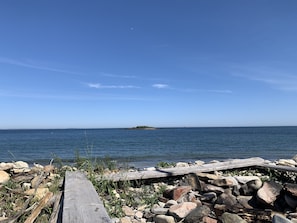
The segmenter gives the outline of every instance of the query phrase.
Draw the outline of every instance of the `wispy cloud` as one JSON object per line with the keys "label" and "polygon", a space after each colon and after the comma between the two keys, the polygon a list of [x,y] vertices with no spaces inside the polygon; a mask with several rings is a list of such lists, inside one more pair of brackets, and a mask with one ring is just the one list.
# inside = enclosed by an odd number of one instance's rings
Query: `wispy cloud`
{"label": "wispy cloud", "polygon": [[107,77],[116,78],[131,79],[136,79],[137,77],[138,76],[130,75],[122,75],[107,73],[102,72],[101,75]]}
{"label": "wispy cloud", "polygon": [[247,79],[253,81],[261,82],[265,84],[269,85],[273,88],[284,91],[297,91],[297,74],[293,74],[286,71],[264,67],[255,66],[247,67],[241,66],[237,66],[232,73],[235,76]]}
{"label": "wispy cloud", "polygon": [[0,63],[4,64],[8,64],[10,65],[22,67],[34,69],[48,71],[56,72],[60,73],[64,73],[80,75],[82,74],[75,72],[67,70],[50,67],[42,65],[40,65],[35,62],[31,60],[15,60],[10,58],[0,57]]}
{"label": "wispy cloud", "polygon": [[166,84],[162,84],[158,83],[159,84],[153,84],[152,87],[160,89],[168,88],[170,87]]}
{"label": "wispy cloud", "polygon": [[139,88],[141,87],[130,85],[103,85],[99,83],[87,83],[87,85],[89,88],[104,89],[128,89],[135,88]]}

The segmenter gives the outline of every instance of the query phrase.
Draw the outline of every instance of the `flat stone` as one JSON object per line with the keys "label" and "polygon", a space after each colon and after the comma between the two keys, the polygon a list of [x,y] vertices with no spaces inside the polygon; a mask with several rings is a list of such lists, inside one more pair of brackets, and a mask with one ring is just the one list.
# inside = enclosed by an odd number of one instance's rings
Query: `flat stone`
{"label": "flat stone", "polygon": [[2,170],[0,170],[0,184],[3,184],[9,181],[10,179],[10,175],[6,172]]}
{"label": "flat stone", "polygon": [[120,223],[132,223],[131,219],[129,217],[125,216],[124,218],[123,216],[120,220]]}
{"label": "flat stone", "polygon": [[233,177],[223,177],[215,180],[213,180],[209,182],[217,186],[224,187],[229,187],[238,185],[238,184],[237,180]]}
{"label": "flat stone", "polygon": [[29,167],[28,163],[27,163],[23,161],[18,161],[14,163],[13,164],[13,168],[16,169],[22,169],[29,168]]}
{"label": "flat stone", "polygon": [[237,200],[235,196],[233,195],[231,190],[227,190],[219,196],[218,197],[216,203],[219,204],[224,204],[228,209],[232,209],[235,204],[237,204]]}
{"label": "flat stone", "polygon": [[275,163],[278,165],[282,165],[286,166],[295,167],[297,165],[296,161],[295,161],[292,159],[280,159]]}
{"label": "flat stone", "polygon": [[194,209],[185,217],[184,222],[187,223],[194,223],[201,222],[203,218],[209,215],[211,211],[209,207],[204,205],[199,207],[198,207]]}
{"label": "flat stone", "polygon": [[218,221],[218,220],[211,218],[207,216],[206,216],[202,218],[202,222],[205,223],[217,223]]}
{"label": "flat stone", "polygon": [[174,217],[165,215],[156,215],[154,218],[154,222],[157,223],[175,223],[175,221]]}
{"label": "flat stone", "polygon": [[169,209],[170,208],[155,207],[154,206],[151,210],[151,212],[157,215],[163,215],[167,214],[167,213]]}
{"label": "flat stone", "polygon": [[277,198],[280,194],[280,192],[282,189],[282,185],[277,183],[273,181],[269,181],[271,182],[264,182],[263,186],[257,191],[257,199],[261,202],[265,204],[272,205],[273,205]]}
{"label": "flat stone", "polygon": [[13,168],[13,163],[9,163],[1,162],[0,165],[0,170],[9,170]]}
{"label": "flat stone", "polygon": [[134,212],[133,209],[127,206],[123,206],[122,209],[123,213],[127,216],[134,216]]}
{"label": "flat stone", "polygon": [[177,217],[179,219],[185,218],[191,211],[197,207],[197,204],[192,202],[183,202],[183,203],[171,206],[169,209],[168,213],[172,216]]}
{"label": "flat stone", "polygon": [[226,212],[222,214],[221,219],[222,223],[247,223],[246,221],[236,214],[233,214],[231,213]]}
{"label": "flat stone", "polygon": [[272,223],[292,223],[292,221],[291,221],[284,216],[279,214],[275,214],[272,219]]}
{"label": "flat stone", "polygon": [[237,200],[239,204],[240,204],[246,209],[253,209],[253,206],[252,208],[251,203],[253,196],[237,196]]}
{"label": "flat stone", "polygon": [[26,195],[34,195],[35,194],[35,197],[36,199],[41,200],[49,191],[49,189],[47,188],[37,188],[36,191],[36,195],[35,192],[35,189],[30,189],[26,191],[25,192]]}
{"label": "flat stone", "polygon": [[261,179],[257,176],[236,176],[235,179],[241,184],[246,184],[250,189],[257,190],[262,187],[262,183]]}
{"label": "flat stone", "polygon": [[177,200],[176,201],[180,199],[183,196],[192,190],[192,187],[190,186],[182,186],[178,187],[174,189],[173,188],[172,195],[173,200]]}
{"label": "flat stone", "polygon": [[214,192],[218,194],[224,193],[224,189],[221,187],[210,184],[205,184],[203,187],[203,191],[206,192]]}

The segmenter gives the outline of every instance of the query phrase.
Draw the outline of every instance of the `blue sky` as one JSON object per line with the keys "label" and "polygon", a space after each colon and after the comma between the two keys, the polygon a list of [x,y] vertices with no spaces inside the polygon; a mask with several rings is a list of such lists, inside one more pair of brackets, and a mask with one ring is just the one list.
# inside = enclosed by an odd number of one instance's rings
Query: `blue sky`
{"label": "blue sky", "polygon": [[138,125],[147,125],[159,127],[252,126],[297,125],[297,2],[293,0],[282,1],[266,0],[209,0],[194,0],[182,1],[171,0],[83,1],[71,0],[51,1],[47,0],[25,1],[5,0],[0,3],[0,129],[21,128],[85,128],[130,127]]}

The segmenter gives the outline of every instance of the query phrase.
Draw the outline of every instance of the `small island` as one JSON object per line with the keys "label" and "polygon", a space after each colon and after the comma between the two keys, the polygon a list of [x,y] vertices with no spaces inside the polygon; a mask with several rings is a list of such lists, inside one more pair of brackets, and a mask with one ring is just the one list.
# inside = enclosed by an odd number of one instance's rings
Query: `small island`
{"label": "small island", "polygon": [[145,126],[135,126],[137,127],[128,128],[131,130],[156,130],[156,128],[155,127]]}

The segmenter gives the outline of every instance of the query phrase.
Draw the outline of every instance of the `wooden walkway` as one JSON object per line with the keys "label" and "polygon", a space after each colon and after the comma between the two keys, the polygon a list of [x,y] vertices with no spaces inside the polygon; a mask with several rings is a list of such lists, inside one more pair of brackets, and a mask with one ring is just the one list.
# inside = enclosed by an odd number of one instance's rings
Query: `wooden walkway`
{"label": "wooden walkway", "polygon": [[106,211],[104,207],[102,202],[99,197],[98,194],[90,181],[86,177],[83,173],[78,171],[74,172],[68,172],[67,170],[65,178],[63,208],[62,223],[91,223],[95,222],[102,223],[111,223],[111,220]]}

